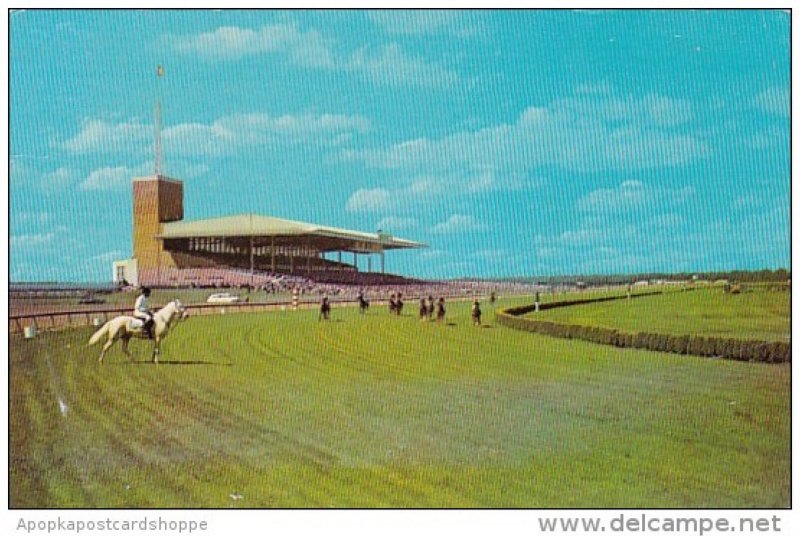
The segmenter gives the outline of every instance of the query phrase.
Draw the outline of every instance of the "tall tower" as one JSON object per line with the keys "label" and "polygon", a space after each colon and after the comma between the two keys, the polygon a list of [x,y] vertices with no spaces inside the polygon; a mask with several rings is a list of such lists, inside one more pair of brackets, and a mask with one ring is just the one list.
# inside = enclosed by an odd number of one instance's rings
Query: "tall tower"
{"label": "tall tower", "polygon": [[155,116],[154,164],[154,176],[133,179],[133,255],[137,262],[138,269],[145,280],[150,279],[154,272],[157,279],[160,267],[173,267],[175,264],[170,254],[164,251],[163,241],[157,238],[162,232],[164,223],[183,219],[183,182],[162,175],[163,171],[161,136],[162,121],[161,108],[161,79],[164,75],[163,66],[157,65]]}
{"label": "tall tower", "polygon": [[183,220],[183,181],[160,176],[133,178],[133,256],[137,261],[140,274],[145,274],[163,267],[174,267],[175,263],[170,254],[164,251],[163,243],[158,237],[163,231],[163,223]]}

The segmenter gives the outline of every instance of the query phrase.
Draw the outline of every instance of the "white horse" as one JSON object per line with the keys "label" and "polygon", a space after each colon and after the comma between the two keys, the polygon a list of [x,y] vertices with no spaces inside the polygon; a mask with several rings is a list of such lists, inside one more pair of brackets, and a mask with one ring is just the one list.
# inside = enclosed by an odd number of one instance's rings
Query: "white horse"
{"label": "white horse", "polygon": [[[128,343],[132,337],[147,339],[143,329],[144,321],[132,316],[119,316],[107,322],[96,332],[92,336],[89,341],[89,345],[93,345],[99,342],[105,337],[107,338],[98,361],[102,363],[104,356],[117,340],[121,340],[123,352],[130,358]],[[153,315],[154,322],[152,326],[153,339],[154,343],[152,358],[154,363],[158,363],[158,356],[160,352],[160,345],[172,326],[189,315],[179,300],[173,300]]]}

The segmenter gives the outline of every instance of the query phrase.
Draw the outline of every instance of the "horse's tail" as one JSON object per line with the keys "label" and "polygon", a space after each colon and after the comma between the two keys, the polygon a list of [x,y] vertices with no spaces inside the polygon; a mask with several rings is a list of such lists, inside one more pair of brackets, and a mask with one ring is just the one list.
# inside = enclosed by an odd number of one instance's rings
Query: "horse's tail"
{"label": "horse's tail", "polygon": [[110,328],[110,322],[106,322],[100,329],[93,334],[88,343],[90,346],[95,344],[99,342],[108,332]]}

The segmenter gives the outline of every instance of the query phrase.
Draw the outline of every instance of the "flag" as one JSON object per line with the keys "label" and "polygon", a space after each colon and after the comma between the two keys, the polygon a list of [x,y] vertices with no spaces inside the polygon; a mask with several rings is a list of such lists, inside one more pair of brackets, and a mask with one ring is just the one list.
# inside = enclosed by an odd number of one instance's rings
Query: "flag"
{"label": "flag", "polygon": [[160,77],[164,76],[164,69],[162,65],[158,65],[157,68],[157,76]]}

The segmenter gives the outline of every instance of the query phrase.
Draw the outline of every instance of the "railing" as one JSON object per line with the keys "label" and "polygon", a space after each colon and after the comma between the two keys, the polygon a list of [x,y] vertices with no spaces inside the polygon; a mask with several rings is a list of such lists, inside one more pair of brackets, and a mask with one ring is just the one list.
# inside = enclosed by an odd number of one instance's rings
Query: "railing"
{"label": "railing", "polygon": [[[131,313],[131,307],[118,307],[87,310],[78,310],[32,313],[9,316],[9,332],[14,333],[22,333],[25,327],[34,327],[37,331],[62,328],[94,325],[96,321],[101,324],[114,317]],[[192,304],[184,306],[190,315],[203,315],[245,312],[259,312],[292,308],[292,301],[281,301],[279,302],[260,303],[202,304]],[[318,306],[318,301],[298,301],[298,308],[307,308],[311,306]]]}
{"label": "railing", "polygon": [[[95,325],[97,319],[97,325],[101,325],[115,316],[131,314],[131,307],[118,307],[114,308],[102,308],[87,310],[75,310],[31,313],[9,316],[9,332],[14,333],[23,333],[26,327],[32,327],[37,331],[89,326]],[[290,310],[295,308],[292,300],[258,303],[244,302],[225,304],[220,303],[208,304],[186,304],[185,307],[190,315],[202,315],[238,313],[263,312],[281,310]],[[319,300],[298,300],[297,309],[317,308],[320,304]],[[358,304],[358,300],[346,299],[331,299],[330,304],[353,306]],[[470,300],[474,298],[456,294],[442,296],[448,300],[455,301]],[[371,306],[388,305],[388,299],[376,299],[369,302]],[[405,302],[406,307],[412,307],[416,304],[410,299]]]}

